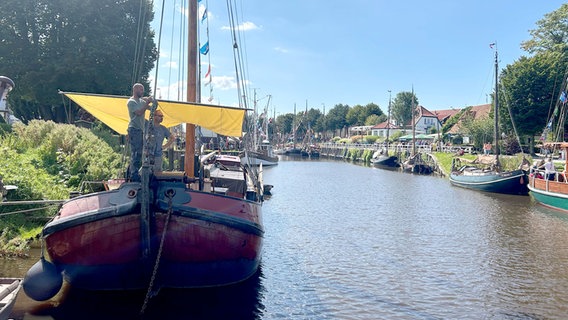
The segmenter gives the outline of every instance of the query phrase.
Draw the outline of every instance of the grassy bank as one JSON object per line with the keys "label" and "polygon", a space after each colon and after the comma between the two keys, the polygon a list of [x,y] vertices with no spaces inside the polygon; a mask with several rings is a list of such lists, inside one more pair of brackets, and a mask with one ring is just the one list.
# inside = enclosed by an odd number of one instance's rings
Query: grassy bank
{"label": "grassy bank", "polygon": [[[507,171],[517,169],[522,162],[524,156],[528,161],[532,163],[533,161],[532,157],[529,155],[516,154],[518,155],[510,156],[503,155],[499,157],[502,168]],[[439,165],[443,173],[446,177],[450,175],[452,159],[454,158],[454,154],[450,153],[436,152],[432,153]],[[469,154],[465,154],[459,157],[470,160],[474,160],[478,156]]]}
{"label": "grassy bank", "polygon": [[[0,166],[0,177],[5,185],[15,185],[18,189],[7,192],[5,196],[6,201],[41,200],[56,200],[67,199],[71,191],[78,190],[81,182],[103,180],[118,176],[122,166],[120,155],[106,142],[88,129],[46,121],[33,120],[27,125],[19,123],[8,129],[0,132]],[[19,205],[12,206],[0,205],[0,256],[11,255],[25,255],[30,241],[39,234],[43,225],[57,212],[57,206]]]}

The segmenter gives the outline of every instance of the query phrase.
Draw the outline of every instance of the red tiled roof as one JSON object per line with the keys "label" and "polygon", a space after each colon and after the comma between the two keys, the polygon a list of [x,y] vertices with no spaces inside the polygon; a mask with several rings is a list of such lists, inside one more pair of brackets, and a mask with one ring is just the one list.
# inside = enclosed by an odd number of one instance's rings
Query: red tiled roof
{"label": "red tiled roof", "polygon": [[386,128],[393,129],[398,129],[399,127],[395,125],[392,124],[388,125],[388,121],[385,121],[372,127],[372,129],[388,129]]}
{"label": "red tiled roof", "polygon": [[448,132],[454,134],[459,132],[461,128],[461,119],[462,119],[467,116],[472,118],[476,120],[484,118],[489,116],[491,109],[492,105],[490,104],[482,104],[484,105],[471,106],[471,108],[467,113],[462,115],[461,118]]}
{"label": "red tiled roof", "polygon": [[434,110],[433,112],[437,117],[439,121],[443,123],[444,122],[462,110],[460,109],[449,109],[445,110]]}

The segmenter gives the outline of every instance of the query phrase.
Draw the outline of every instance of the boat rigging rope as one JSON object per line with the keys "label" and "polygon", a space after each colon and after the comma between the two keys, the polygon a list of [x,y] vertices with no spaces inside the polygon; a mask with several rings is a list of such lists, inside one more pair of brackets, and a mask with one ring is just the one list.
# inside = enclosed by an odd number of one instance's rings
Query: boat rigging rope
{"label": "boat rigging rope", "polygon": [[54,204],[50,205],[49,205],[37,208],[16,211],[4,213],[0,213],[0,216],[5,216],[15,214],[31,212],[43,210],[48,208]]}
{"label": "boat rigging rope", "polygon": [[[234,6],[237,4],[231,4],[231,0],[227,0],[227,9],[230,23],[230,27],[233,44],[234,63],[236,74],[236,80],[238,95],[240,102],[240,107],[247,109],[248,105],[249,89],[248,91],[245,70],[245,62],[246,58],[241,54],[244,49],[243,42],[241,40],[241,33],[238,33],[239,30],[238,17],[235,12]],[[240,51],[239,49],[242,45],[243,47]]]}
{"label": "boat rigging rope", "polygon": [[171,215],[172,215],[173,207],[172,200],[175,193],[174,189],[169,189],[164,193],[168,199],[168,209],[161,237],[160,243],[153,270],[149,285],[140,313],[141,315],[144,314],[146,308],[149,300],[153,295],[152,291],[154,283],[158,270],[162,252],[166,234]]}

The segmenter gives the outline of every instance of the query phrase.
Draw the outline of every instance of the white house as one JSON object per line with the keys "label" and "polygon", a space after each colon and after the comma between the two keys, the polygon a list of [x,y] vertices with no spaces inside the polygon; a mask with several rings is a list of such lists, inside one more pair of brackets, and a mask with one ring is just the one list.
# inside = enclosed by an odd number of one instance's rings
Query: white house
{"label": "white house", "polygon": [[416,110],[415,121],[415,132],[422,133],[426,133],[426,134],[430,133],[430,130],[434,128],[438,132],[441,130],[442,126],[437,116],[422,106],[417,106]]}

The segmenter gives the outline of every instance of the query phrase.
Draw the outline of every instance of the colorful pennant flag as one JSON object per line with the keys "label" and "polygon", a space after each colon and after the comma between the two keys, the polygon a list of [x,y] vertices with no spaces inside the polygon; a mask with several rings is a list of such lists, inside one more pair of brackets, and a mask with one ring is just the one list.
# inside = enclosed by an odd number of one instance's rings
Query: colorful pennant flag
{"label": "colorful pennant flag", "polygon": [[208,55],[207,54],[209,51],[209,42],[207,41],[200,49],[200,53],[204,55]]}
{"label": "colorful pennant flag", "polygon": [[209,64],[208,69],[208,70],[206,74],[205,73],[205,78],[209,77],[209,76],[211,72],[211,67]]}
{"label": "colorful pennant flag", "polygon": [[564,104],[566,103],[568,99],[567,98],[566,92],[563,91],[560,96],[560,101]]}
{"label": "colorful pennant flag", "polygon": [[202,24],[207,17],[207,10],[205,7],[205,9],[202,16],[201,20]]}

